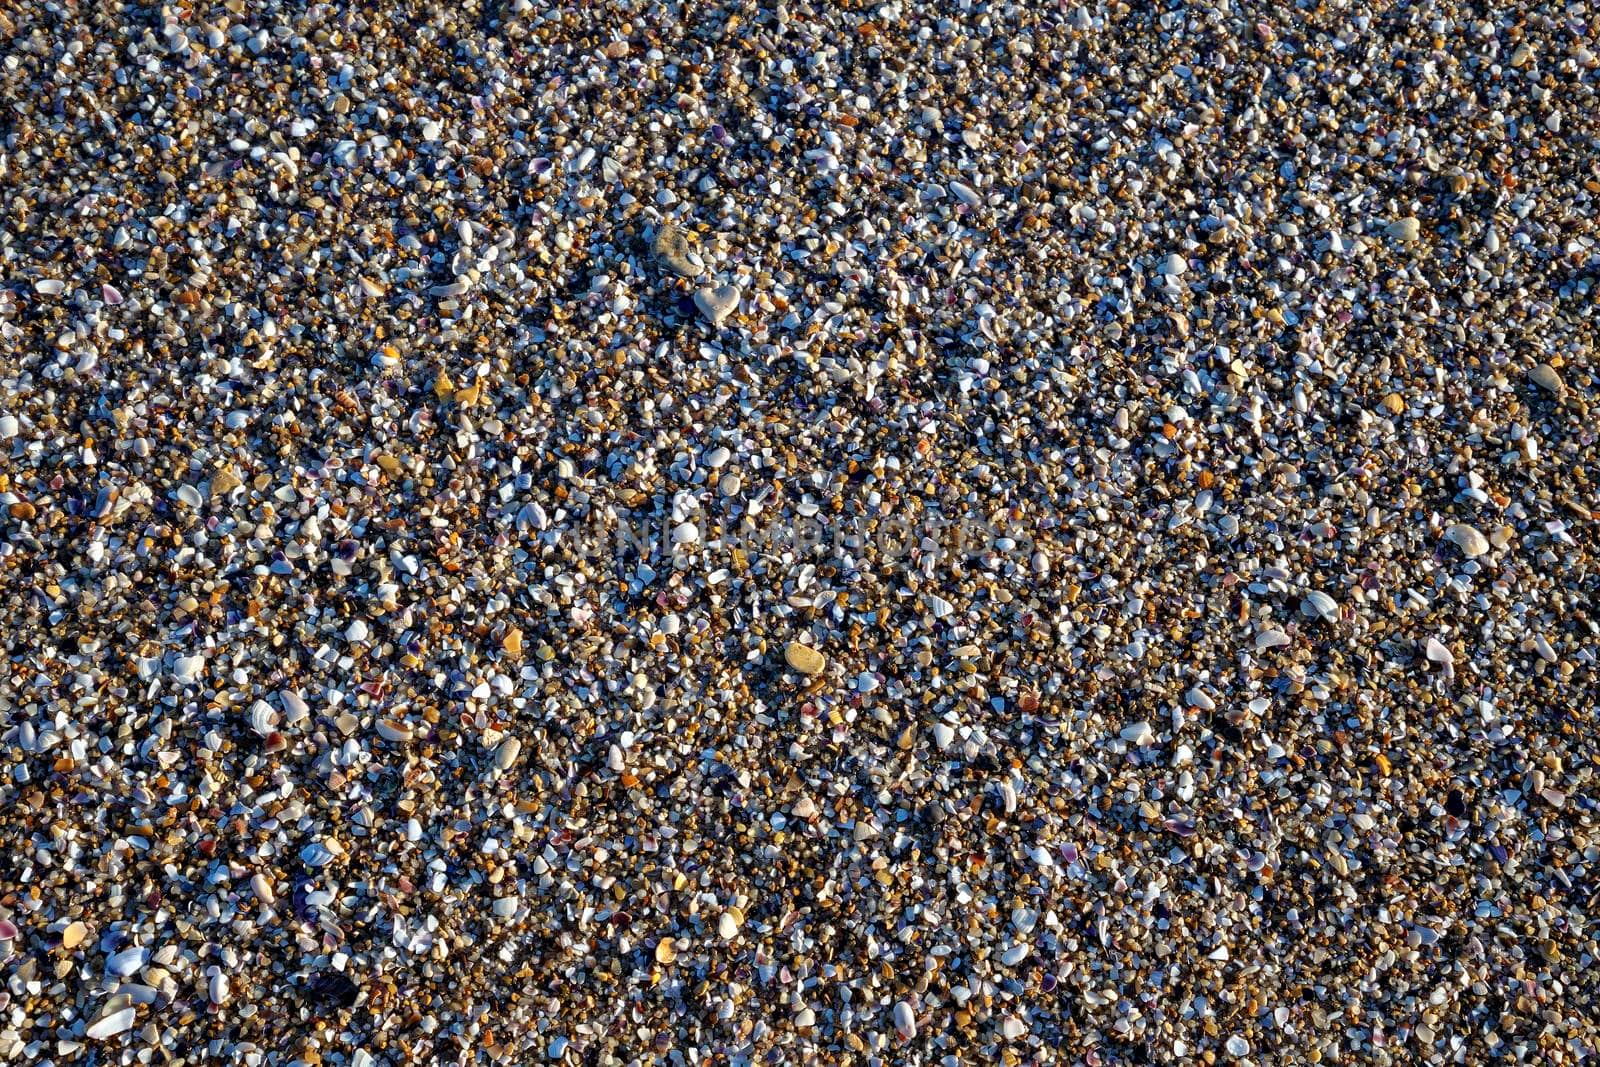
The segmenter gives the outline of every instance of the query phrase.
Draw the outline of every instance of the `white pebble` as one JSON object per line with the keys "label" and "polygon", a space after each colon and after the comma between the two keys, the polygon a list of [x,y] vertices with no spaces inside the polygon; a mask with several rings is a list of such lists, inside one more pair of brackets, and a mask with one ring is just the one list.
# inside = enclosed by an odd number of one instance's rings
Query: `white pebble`
{"label": "white pebble", "polygon": [[1002,951],[999,958],[1001,963],[1006,966],[1014,966],[1027,958],[1032,948],[1026,943],[1016,943],[1009,946]]}
{"label": "white pebble", "polygon": [[1329,620],[1336,620],[1338,616],[1338,605],[1330,595],[1320,590],[1311,590],[1306,596],[1300,606],[1301,612],[1308,617]]}
{"label": "white pebble", "polygon": [[88,1026],[85,1031],[85,1036],[91,1040],[105,1040],[130,1030],[135,1023],[135,1010],[131,1005],[119,1010],[103,1015]]}
{"label": "white pebble", "polygon": [[1487,538],[1475,528],[1466,524],[1458,523],[1450,526],[1445,533],[1445,539],[1458,546],[1466,557],[1473,558],[1489,552],[1491,546]]}
{"label": "white pebble", "polygon": [[497,769],[501,771],[509,770],[515,763],[520,753],[521,741],[515,736],[504,739],[497,747],[494,754],[494,762]]}
{"label": "white pebble", "polygon": [[910,1004],[903,1000],[894,1004],[893,1013],[894,1026],[901,1039],[908,1041],[916,1037],[917,1031],[914,1012]]}
{"label": "white pebble", "polygon": [[107,960],[107,969],[111,974],[122,977],[134,974],[144,966],[145,962],[149,959],[150,953],[147,948],[136,946],[119,951]]}

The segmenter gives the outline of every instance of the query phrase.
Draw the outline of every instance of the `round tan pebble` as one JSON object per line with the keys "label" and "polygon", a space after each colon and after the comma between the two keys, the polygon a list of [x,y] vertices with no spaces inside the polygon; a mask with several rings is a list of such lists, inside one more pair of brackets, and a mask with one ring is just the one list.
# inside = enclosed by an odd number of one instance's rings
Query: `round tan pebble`
{"label": "round tan pebble", "polygon": [[827,665],[826,657],[819,651],[797,641],[791,641],[785,647],[785,659],[789,666],[803,674],[814,676],[823,673]]}

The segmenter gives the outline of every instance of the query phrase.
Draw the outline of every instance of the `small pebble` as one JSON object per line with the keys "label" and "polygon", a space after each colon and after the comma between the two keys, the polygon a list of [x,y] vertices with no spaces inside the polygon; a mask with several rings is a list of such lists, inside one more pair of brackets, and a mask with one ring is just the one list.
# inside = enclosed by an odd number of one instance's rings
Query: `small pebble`
{"label": "small pebble", "polygon": [[697,291],[694,297],[694,303],[703,316],[714,325],[719,325],[738,309],[741,298],[741,292],[736,286],[726,285],[703,288]]}
{"label": "small pebble", "polygon": [[1457,523],[1448,527],[1445,532],[1445,539],[1456,545],[1467,558],[1474,558],[1485,554],[1490,551],[1491,546],[1489,540],[1477,529],[1467,524]]}
{"label": "small pebble", "polygon": [[[1542,389],[1558,397],[1564,392],[1565,386],[1558,372],[1548,364],[1540,363],[1532,367],[1528,372],[1528,376],[1531,381]],[[0,427],[0,434],[3,434],[3,427]]]}
{"label": "small pebble", "polygon": [[1154,733],[1149,723],[1141,721],[1125,726],[1120,732],[1121,738],[1133,745],[1141,747],[1149,745],[1154,741]]}
{"label": "small pebble", "polygon": [[785,660],[790,667],[805,675],[819,675],[826,669],[827,661],[822,653],[799,642],[792,642],[785,647]]}
{"label": "small pebble", "polygon": [[496,769],[502,772],[510,770],[515,764],[521,751],[521,741],[515,737],[508,737],[497,746],[494,753],[494,761]]}
{"label": "small pebble", "polygon": [[1387,226],[1386,231],[1389,236],[1399,242],[1412,242],[1419,239],[1421,231],[1420,220],[1414,217],[1405,217],[1392,222]]}

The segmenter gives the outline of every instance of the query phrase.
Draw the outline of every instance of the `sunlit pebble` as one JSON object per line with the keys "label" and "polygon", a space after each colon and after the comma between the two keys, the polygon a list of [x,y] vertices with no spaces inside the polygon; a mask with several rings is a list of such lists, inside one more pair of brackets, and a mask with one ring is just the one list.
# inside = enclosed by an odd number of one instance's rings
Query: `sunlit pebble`
{"label": "sunlit pebble", "polygon": [[1332,596],[1320,590],[1309,591],[1301,604],[1301,612],[1309,617],[1333,620],[1338,617],[1338,606]]}
{"label": "sunlit pebble", "polygon": [[737,310],[742,296],[741,292],[736,286],[724,284],[719,286],[702,288],[695,293],[694,302],[701,314],[714,325],[719,325]]}
{"label": "sunlit pebble", "polygon": [[1456,545],[1466,557],[1473,558],[1489,552],[1491,547],[1489,540],[1478,529],[1466,524],[1458,523],[1450,526],[1445,533],[1445,539]]}
{"label": "sunlit pebble", "polygon": [[494,755],[494,762],[497,769],[501,771],[508,771],[515,765],[521,749],[521,741],[515,737],[508,737],[497,746]]}
{"label": "sunlit pebble", "polygon": [[902,1040],[908,1041],[916,1037],[917,1031],[914,1012],[910,1004],[904,1001],[897,1001],[893,1010],[893,1019],[895,1028]]}
{"label": "sunlit pebble", "polygon": [[149,959],[150,953],[146,948],[135,946],[118,952],[109,958],[106,965],[108,972],[119,977],[125,977],[136,973],[145,963]]}
{"label": "sunlit pebble", "polygon": [[94,1041],[104,1041],[126,1032],[134,1026],[137,1016],[133,1006],[126,1006],[100,1015],[85,1028],[84,1037]]}
{"label": "sunlit pebble", "polygon": [[1529,379],[1541,388],[1552,394],[1559,396],[1565,391],[1565,386],[1558,372],[1548,364],[1540,363],[1531,368],[1528,373]]}
{"label": "sunlit pebble", "polygon": [[261,903],[270,906],[274,904],[276,899],[275,893],[269,880],[261,872],[252,876],[251,883],[252,890]]}

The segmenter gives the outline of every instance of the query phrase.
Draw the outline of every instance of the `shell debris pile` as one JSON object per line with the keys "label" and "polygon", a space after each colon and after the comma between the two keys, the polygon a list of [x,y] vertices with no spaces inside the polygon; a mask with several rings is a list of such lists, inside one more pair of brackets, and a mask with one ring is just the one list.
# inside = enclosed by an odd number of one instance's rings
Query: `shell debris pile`
{"label": "shell debris pile", "polygon": [[1582,1063],[1596,1056],[1600,892],[1596,341],[1600,336],[1600,23],[1586,3],[1290,5],[779,0],[775,3],[11,0],[0,6],[0,414],[0,1060],[23,1063],[466,1064]]}

